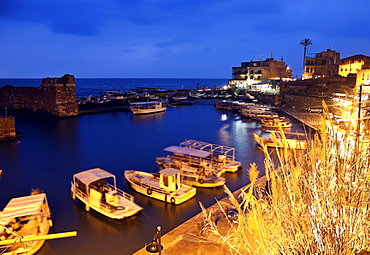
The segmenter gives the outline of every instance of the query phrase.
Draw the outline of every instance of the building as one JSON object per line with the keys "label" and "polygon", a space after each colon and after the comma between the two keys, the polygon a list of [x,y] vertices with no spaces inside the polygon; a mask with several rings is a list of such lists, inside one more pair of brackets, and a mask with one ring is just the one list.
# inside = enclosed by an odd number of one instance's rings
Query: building
{"label": "building", "polygon": [[4,86],[0,88],[0,108],[6,108],[16,110],[26,110],[36,112],[46,113],[53,116],[60,117],[69,117],[78,115],[78,106],[76,100],[75,77],[72,75],[67,74],[60,78],[44,78],[40,87],[16,87],[9,85]]}
{"label": "building", "polygon": [[346,77],[350,74],[357,74],[358,70],[361,70],[363,66],[367,66],[370,65],[370,57],[360,54],[356,54],[358,55],[351,56],[346,58],[340,59],[339,68],[339,75]]}
{"label": "building", "polygon": [[319,78],[326,77],[330,77],[337,76],[339,67],[340,53],[330,49],[326,49],[328,50],[323,52],[306,55],[303,79]]}
{"label": "building", "polygon": [[240,67],[232,67],[232,72],[233,78],[229,82],[229,86],[235,86],[241,88],[250,88],[251,85],[259,83],[270,80],[280,80],[291,79],[292,75],[292,72],[283,60],[276,60],[273,58],[268,58],[265,60],[245,62],[242,62]]}

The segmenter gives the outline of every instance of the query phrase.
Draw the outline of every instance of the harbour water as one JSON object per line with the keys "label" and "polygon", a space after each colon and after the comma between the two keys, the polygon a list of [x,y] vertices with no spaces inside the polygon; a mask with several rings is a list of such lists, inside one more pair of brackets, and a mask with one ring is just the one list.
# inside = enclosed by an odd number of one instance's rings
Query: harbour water
{"label": "harbour water", "polygon": [[[226,185],[233,191],[249,183],[247,169],[251,163],[256,162],[263,176],[263,155],[253,140],[252,132],[259,134],[265,133],[257,121],[240,117],[237,113],[216,110],[212,100],[202,100],[191,106],[168,107],[166,112],[140,116],[135,116],[130,112],[113,112],[87,115],[61,120],[27,116],[16,116],[16,128],[25,135],[19,141],[0,142],[0,168],[5,172],[0,180],[0,209],[4,207],[11,198],[30,194],[31,189],[38,188],[46,192],[53,217],[53,233],[72,231],[78,231],[77,237],[47,241],[37,255],[52,254],[106,254],[113,255],[132,254],[151,241],[156,231],[156,227],[160,225],[164,234],[200,212],[199,202],[208,207],[225,196],[222,188],[206,189],[198,189],[195,197],[180,205],[175,206],[140,195],[128,187],[123,177],[123,170],[132,169],[153,172],[158,170],[154,158],[165,155],[164,148],[171,145],[177,145],[188,138],[236,148],[236,159],[243,164],[243,171],[226,174]],[[86,212],[83,204],[72,199],[70,189],[72,174],[95,167],[100,167],[116,175],[118,182],[118,187],[134,195],[136,202],[145,209],[134,218],[120,222],[110,220],[92,211]],[[292,130],[303,130],[299,123],[294,123]],[[149,83],[135,86],[154,87]]]}

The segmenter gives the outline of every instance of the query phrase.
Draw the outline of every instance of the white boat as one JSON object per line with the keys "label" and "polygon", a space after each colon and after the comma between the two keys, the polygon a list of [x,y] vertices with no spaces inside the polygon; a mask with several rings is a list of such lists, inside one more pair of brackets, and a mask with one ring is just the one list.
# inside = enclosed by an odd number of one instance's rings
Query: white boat
{"label": "white boat", "polygon": [[271,108],[257,105],[250,105],[252,106],[248,106],[241,109],[240,110],[241,115],[245,117],[252,118],[257,118],[257,114],[258,115],[268,112],[271,112]]}
{"label": "white boat", "polygon": [[219,187],[223,186],[226,182],[225,178],[221,176],[212,176],[200,174],[197,170],[196,170],[184,168],[181,171],[181,182],[188,185],[196,187],[205,188],[210,188]]}
{"label": "white boat", "polygon": [[121,190],[116,187],[116,176],[100,168],[95,168],[93,169],[87,170],[73,175],[73,179],[71,183],[71,190],[73,199],[77,198],[85,204],[86,212],[91,208],[100,213],[110,218],[120,220],[134,215],[140,212],[143,208],[135,203],[133,196]]}
{"label": "white boat", "polygon": [[179,162],[173,162],[170,158],[166,157],[160,157],[155,159],[157,163],[161,169],[168,168],[173,168],[177,169],[181,171],[181,182],[188,185],[196,187],[207,188],[211,188],[223,186],[226,182],[226,180],[223,176],[206,175],[204,169],[197,167],[192,167],[188,165],[181,166]]}
{"label": "white boat", "polygon": [[226,172],[236,172],[242,168],[241,162],[235,160],[235,148],[230,147],[201,141],[195,140],[186,140],[180,144],[181,147],[185,147],[190,148],[211,152],[212,161],[224,168]]}
{"label": "white boat", "polygon": [[292,123],[285,121],[283,121],[279,118],[269,118],[265,119],[261,119],[262,127],[267,128],[288,128],[292,127]]}
{"label": "white boat", "polygon": [[208,151],[204,151],[196,149],[183,147],[179,146],[170,146],[164,149],[165,151],[173,153],[164,157],[157,157],[156,162],[161,169],[168,168],[175,168],[181,170],[187,169],[191,169],[203,175],[214,176],[221,176],[226,170],[226,168],[219,164],[212,161],[212,153]]}
{"label": "white boat", "polygon": [[276,139],[272,139],[272,137],[268,138],[261,137],[254,133],[253,132],[254,138],[255,142],[256,140],[257,145],[262,146],[264,145],[271,148],[285,148],[301,150],[303,149],[307,149],[308,147],[307,134],[291,133],[284,132],[283,134],[279,132],[272,132],[276,135]]}
{"label": "white boat", "polygon": [[[0,214],[0,241],[9,240],[22,237],[39,236],[47,235],[52,224],[50,211],[45,192],[33,195],[15,198],[11,199],[4,209]],[[45,239],[44,240],[28,242],[14,242],[14,244],[0,248],[0,253],[10,255],[30,255],[34,254],[43,246]]]}
{"label": "white boat", "polygon": [[161,101],[149,101],[145,102],[136,102],[130,103],[130,110],[135,114],[147,114],[161,112],[166,111],[166,108]]}
{"label": "white boat", "polygon": [[166,168],[159,171],[159,176],[149,173],[141,171],[131,170],[126,170],[124,173],[125,178],[130,186],[137,192],[145,195],[168,203],[175,204],[180,204],[190,199],[195,196],[196,192],[196,188],[185,184],[181,183],[181,171],[177,169],[170,168]]}

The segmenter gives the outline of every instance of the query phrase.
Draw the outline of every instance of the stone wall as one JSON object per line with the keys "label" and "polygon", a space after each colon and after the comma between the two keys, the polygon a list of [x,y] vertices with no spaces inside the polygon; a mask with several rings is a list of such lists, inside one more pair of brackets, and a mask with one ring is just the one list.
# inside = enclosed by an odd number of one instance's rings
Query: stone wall
{"label": "stone wall", "polygon": [[306,109],[310,107],[323,107],[323,100],[328,107],[333,106],[333,102],[330,97],[315,96],[299,95],[285,93],[281,96],[282,95],[270,95],[257,92],[253,92],[249,91],[248,93],[252,95],[257,99],[259,103],[264,104],[275,106],[282,106],[290,108],[301,109]]}
{"label": "stone wall", "polygon": [[266,94],[258,92],[252,91],[248,91],[249,94],[253,96],[257,99],[259,103],[264,104],[275,106],[279,106],[281,103],[281,97],[280,95],[276,95]]}
{"label": "stone wall", "polygon": [[16,137],[15,121],[13,116],[8,117],[0,116],[0,140],[8,139],[12,139]]}
{"label": "stone wall", "polygon": [[326,104],[326,105],[330,106],[334,102],[329,98],[325,97],[307,96],[302,95],[284,94],[283,99],[283,105],[286,107],[300,109],[305,109],[311,107],[317,107],[321,108],[323,105],[323,100]]}
{"label": "stone wall", "polygon": [[7,85],[1,88],[0,89],[0,107],[19,110],[20,109],[26,109],[35,112],[43,112],[59,117],[66,117],[78,115],[78,107],[76,101],[75,79],[73,75],[67,74],[60,78],[46,78],[42,79],[42,85],[39,87],[16,87]]}

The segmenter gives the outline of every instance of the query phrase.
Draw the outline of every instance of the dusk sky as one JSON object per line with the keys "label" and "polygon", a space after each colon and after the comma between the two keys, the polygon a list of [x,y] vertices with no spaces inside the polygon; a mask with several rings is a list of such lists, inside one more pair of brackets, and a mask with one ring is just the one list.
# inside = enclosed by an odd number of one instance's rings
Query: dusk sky
{"label": "dusk sky", "polygon": [[369,10],[370,2],[363,0],[313,0],[309,1],[293,0],[197,0],[137,0],[131,1],[115,0],[0,0],[0,78],[30,78],[59,77],[68,73],[80,78],[231,78],[232,68],[246,61],[265,59],[272,56],[277,59],[283,58],[293,72],[293,77],[302,77],[303,47],[298,43],[305,38],[309,38],[314,43],[308,47],[308,53],[320,52],[330,48],[341,53],[341,59],[356,54],[370,55],[370,25]]}

